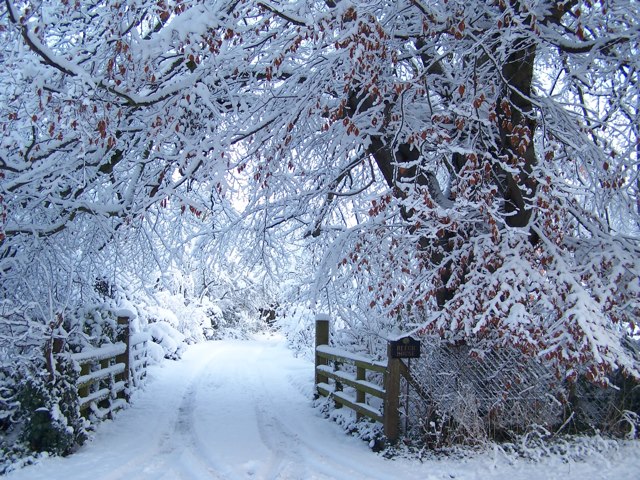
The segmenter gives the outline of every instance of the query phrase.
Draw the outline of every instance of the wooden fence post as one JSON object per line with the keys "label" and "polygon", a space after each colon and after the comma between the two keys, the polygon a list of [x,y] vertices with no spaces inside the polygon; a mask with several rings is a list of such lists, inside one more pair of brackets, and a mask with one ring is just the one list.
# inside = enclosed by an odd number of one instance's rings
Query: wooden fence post
{"label": "wooden fence post", "polygon": [[118,340],[126,344],[126,350],[120,355],[116,356],[116,363],[124,363],[125,368],[122,374],[122,378],[126,385],[124,392],[124,397],[129,401],[129,395],[128,393],[132,385],[131,382],[131,364],[130,325],[130,321],[129,317],[123,316],[118,316],[117,320],[119,331]]}
{"label": "wooden fence post", "polygon": [[[329,315],[320,313],[316,315],[315,347],[322,345],[329,345]],[[329,381],[328,377],[319,373],[317,369],[318,365],[327,365],[328,361],[324,358],[320,357],[315,351],[315,384],[324,383],[328,383]]]}
{"label": "wooden fence post", "polygon": [[[82,387],[78,388],[78,395],[79,399],[88,397],[91,392],[90,383],[85,383]],[[91,371],[91,363],[88,362],[81,365],[80,376],[88,375]]]}
{"label": "wooden fence post", "polygon": [[[356,380],[362,381],[366,381],[366,369],[357,365],[356,370]],[[366,401],[366,393],[362,390],[357,389],[356,394],[356,402],[364,404]],[[362,413],[358,412],[356,414],[356,419],[359,420],[363,417]]]}
{"label": "wooden fence post", "polygon": [[398,413],[400,390],[400,359],[392,358],[391,351],[391,344],[389,343],[387,349],[387,369],[385,377],[385,392],[383,418],[383,427],[386,438],[393,443],[399,438],[399,415]]}

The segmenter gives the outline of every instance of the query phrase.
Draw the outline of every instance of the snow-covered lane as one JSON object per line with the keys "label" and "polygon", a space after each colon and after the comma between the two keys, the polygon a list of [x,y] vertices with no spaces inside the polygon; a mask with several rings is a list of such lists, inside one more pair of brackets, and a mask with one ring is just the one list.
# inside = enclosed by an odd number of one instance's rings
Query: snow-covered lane
{"label": "snow-covered lane", "polygon": [[543,464],[532,464],[522,461],[511,464],[502,455],[484,455],[462,461],[453,459],[421,463],[404,460],[391,461],[372,453],[364,442],[344,434],[340,427],[322,417],[311,406],[313,367],[308,361],[294,358],[278,338],[262,338],[257,340],[211,342],[190,347],[181,362],[168,362],[151,370],[151,377],[145,390],[136,394],[133,405],[117,415],[116,420],[100,425],[94,438],[71,457],[46,459],[34,466],[9,474],[8,479],[114,480],[179,479],[205,480],[266,479],[347,479],[351,480],[388,479],[561,479],[565,480],[591,478],[613,479],[640,478],[640,463],[637,446],[615,454],[616,458],[594,458],[588,463],[566,463],[552,459]]}

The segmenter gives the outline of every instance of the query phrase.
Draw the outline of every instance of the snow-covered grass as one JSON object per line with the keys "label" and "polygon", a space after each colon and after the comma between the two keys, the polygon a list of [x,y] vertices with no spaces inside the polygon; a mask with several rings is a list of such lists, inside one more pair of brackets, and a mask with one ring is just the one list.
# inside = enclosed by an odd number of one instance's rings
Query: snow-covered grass
{"label": "snow-covered grass", "polygon": [[527,458],[498,446],[475,452],[469,451],[441,457],[406,458],[407,450],[392,459],[373,452],[366,442],[345,433],[341,426],[323,416],[319,409],[313,407],[313,364],[307,359],[294,357],[278,335],[260,337],[249,341],[227,340],[190,345],[180,361],[163,363],[150,369],[150,378],[144,390],[136,392],[131,406],[97,428],[93,439],[68,458],[42,458],[34,465],[9,473],[7,479],[34,480],[63,479],[67,480],[168,479],[363,479],[506,479],[510,480],[541,479],[637,479],[640,474],[640,442],[610,442],[600,448],[585,442],[582,456],[549,451],[535,459],[533,454]]}

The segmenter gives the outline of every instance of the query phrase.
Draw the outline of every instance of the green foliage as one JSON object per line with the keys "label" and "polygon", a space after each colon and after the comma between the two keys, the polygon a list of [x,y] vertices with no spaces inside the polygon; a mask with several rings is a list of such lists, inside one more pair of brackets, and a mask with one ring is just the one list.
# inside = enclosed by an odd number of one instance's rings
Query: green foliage
{"label": "green foliage", "polygon": [[104,305],[96,305],[89,307],[83,308],[78,316],[81,317],[83,333],[92,339],[92,346],[100,346],[106,343],[114,343],[117,339],[118,333],[116,316],[113,311]]}
{"label": "green foliage", "polygon": [[80,415],[78,399],[76,388],[77,373],[70,362],[62,362],[58,367],[58,371],[53,379],[43,370],[24,377],[21,381],[17,397],[20,404],[19,411],[19,422],[21,426],[20,439],[34,452],[47,452],[58,455],[68,455],[75,446],[83,443],[86,438],[84,421]]}

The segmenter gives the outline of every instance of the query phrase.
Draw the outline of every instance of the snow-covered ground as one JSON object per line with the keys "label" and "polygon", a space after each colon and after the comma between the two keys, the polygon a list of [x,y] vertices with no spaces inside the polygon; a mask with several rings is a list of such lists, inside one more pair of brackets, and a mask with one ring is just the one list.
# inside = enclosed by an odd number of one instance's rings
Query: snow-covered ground
{"label": "snow-covered ground", "polygon": [[189,348],[181,362],[167,362],[150,370],[150,379],[144,391],[137,393],[132,406],[118,414],[115,420],[100,425],[93,439],[72,456],[65,458],[47,458],[37,464],[9,474],[7,479],[50,480],[226,479],[343,479],[347,480],[404,479],[506,479],[510,480],[541,479],[583,480],[592,479],[640,479],[640,446],[635,441],[605,455],[594,454],[585,462],[565,462],[560,458],[547,458],[543,462],[511,461],[503,454],[492,452],[463,459],[446,459],[421,462],[403,459],[388,460],[372,452],[364,442],[345,434],[341,427],[323,417],[311,406],[313,367],[308,361],[293,357],[278,337],[271,337],[245,341],[222,341],[199,344]]}

